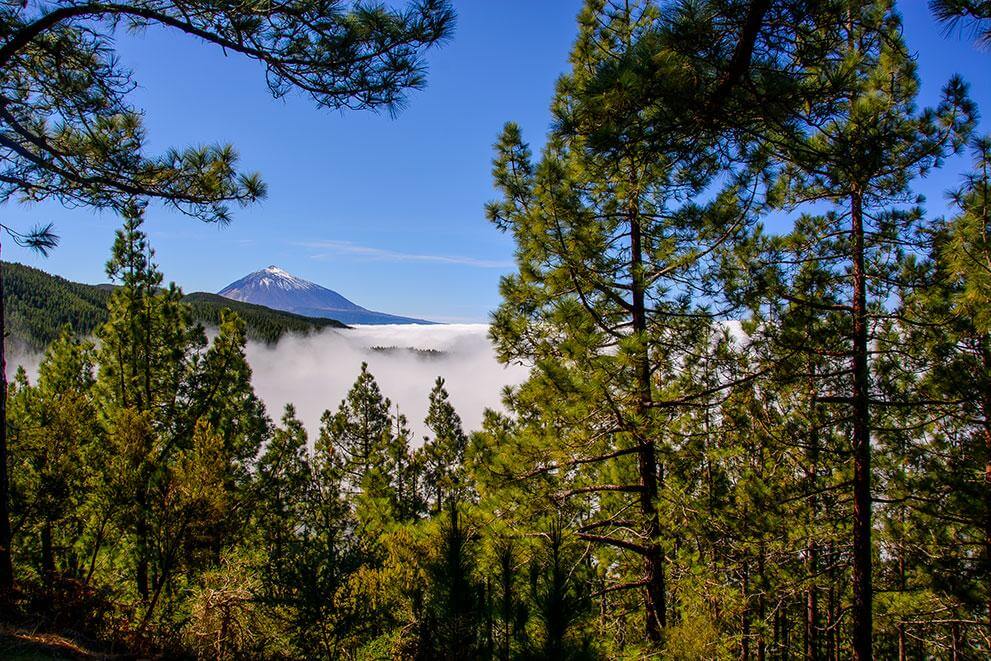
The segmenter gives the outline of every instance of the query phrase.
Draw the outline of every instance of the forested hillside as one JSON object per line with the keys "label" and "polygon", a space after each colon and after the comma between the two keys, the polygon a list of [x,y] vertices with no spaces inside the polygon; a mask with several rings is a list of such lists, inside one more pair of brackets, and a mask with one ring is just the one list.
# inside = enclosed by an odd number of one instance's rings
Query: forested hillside
{"label": "forested hillside", "polygon": [[63,325],[67,324],[76,332],[83,336],[91,334],[106,318],[106,303],[110,294],[109,289],[72,282],[20,264],[4,262],[2,268],[4,295],[6,334],[6,344],[11,347],[33,351],[43,350],[58,334]]}
{"label": "forested hillside", "polygon": [[344,329],[348,326],[334,319],[312,317],[276,310],[259,305],[232,300],[207,292],[194,292],[183,297],[183,302],[190,306],[195,321],[213,327],[218,327],[221,320],[222,311],[230,310],[236,313],[246,324],[248,338],[273,344],[286,333],[306,334],[325,328],[333,328]]}
{"label": "forested hillside", "polygon": [[[4,262],[2,266],[8,347],[30,351],[41,351],[57,337],[64,324],[81,336],[88,336],[107,320],[106,306],[113,288],[105,285],[96,286],[72,282],[25,265]],[[210,293],[197,292],[185,296],[183,300],[189,304],[193,320],[211,327],[219,327],[222,310],[229,309],[237,312],[246,325],[248,338],[272,344],[288,332],[304,334],[324,328],[347,328],[344,324],[331,319],[311,318],[227,299]]]}

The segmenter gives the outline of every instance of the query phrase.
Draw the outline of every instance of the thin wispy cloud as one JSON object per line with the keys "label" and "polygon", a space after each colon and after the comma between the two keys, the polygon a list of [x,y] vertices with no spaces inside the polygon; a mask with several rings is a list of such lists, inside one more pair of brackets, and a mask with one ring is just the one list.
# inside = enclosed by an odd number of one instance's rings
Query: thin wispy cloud
{"label": "thin wispy cloud", "polygon": [[371,261],[406,262],[420,262],[446,264],[492,269],[513,268],[513,262],[502,260],[490,260],[458,255],[441,255],[404,252],[361,245],[346,241],[321,240],[300,242],[295,244],[311,249],[324,251],[311,255],[311,259],[326,259],[333,256],[348,255],[366,258]]}

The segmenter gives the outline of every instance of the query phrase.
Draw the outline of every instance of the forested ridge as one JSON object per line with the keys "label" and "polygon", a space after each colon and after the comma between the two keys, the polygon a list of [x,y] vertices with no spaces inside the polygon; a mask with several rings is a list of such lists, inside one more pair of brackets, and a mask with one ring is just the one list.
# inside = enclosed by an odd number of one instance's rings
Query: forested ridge
{"label": "forested ridge", "polygon": [[[292,406],[268,412],[252,390],[244,322],[235,311],[218,313],[218,334],[209,341],[177,287],[165,287],[143,228],[144,196],[109,202],[123,217],[106,270],[115,287],[98,302],[67,289],[66,302],[92,311],[96,342],[63,332],[49,344],[34,383],[20,370],[7,390],[13,614],[17,625],[76,632],[104,648],[165,657],[419,659],[979,659],[991,655],[991,140],[981,135],[968,81],[951,76],[929,108],[920,106],[917,58],[892,0],[586,0],[567,69],[552,92],[553,122],[536,153],[517,124],[507,123],[495,143],[492,170],[497,196],[484,210],[489,221],[514,241],[516,268],[503,278],[489,334],[500,360],[530,366],[529,379],[505,391],[501,410],[487,410],[480,430],[465,430],[440,376],[430,392],[425,438],[417,438],[364,364],[343,401],[327,403],[318,429],[307,432]],[[933,1],[933,18],[986,44],[991,24],[988,3]],[[918,181],[950,162],[965,168],[941,215],[917,193]],[[195,194],[237,200],[260,191],[251,178],[214,191],[208,176]],[[272,63],[277,81],[315,72],[290,56]],[[64,195],[97,195],[87,179]]]}
{"label": "forested ridge", "polygon": [[[108,300],[114,288],[104,285],[91,285],[73,282],[21,264],[4,262],[2,268],[6,312],[7,346],[24,351],[41,352],[54,340],[65,325],[81,336],[88,336],[106,321]],[[183,297],[183,301],[189,304],[193,320],[210,327],[219,326],[223,309],[234,310],[245,323],[247,338],[268,343],[275,343],[286,333],[306,334],[325,328],[346,328],[344,324],[331,319],[311,318],[232,300],[204,292],[194,292]]]}

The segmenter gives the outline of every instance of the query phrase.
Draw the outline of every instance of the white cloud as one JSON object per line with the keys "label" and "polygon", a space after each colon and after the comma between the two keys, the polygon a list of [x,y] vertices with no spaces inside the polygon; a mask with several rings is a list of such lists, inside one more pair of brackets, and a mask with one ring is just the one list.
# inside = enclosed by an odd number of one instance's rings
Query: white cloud
{"label": "white cloud", "polygon": [[[429,393],[437,376],[445,377],[448,392],[467,430],[479,429],[485,408],[501,408],[501,392],[504,386],[519,384],[527,377],[528,370],[521,366],[504,366],[497,361],[487,336],[488,326],[483,324],[453,324],[426,326],[406,325],[360,326],[340,331],[328,330],[316,335],[284,337],[275,347],[250,342],[247,353],[252,369],[255,390],[265,402],[270,415],[277,421],[285,404],[293,402],[313,441],[317,433],[322,412],[327,409],[336,410],[357,376],[362,362],[367,362],[381,389],[408,419],[418,444],[426,430],[423,421],[427,411]],[[427,349],[442,352],[439,356],[425,356],[410,352],[377,352],[370,349],[375,346]]]}
{"label": "white cloud", "polygon": [[43,353],[39,352],[27,352],[16,349],[12,349],[8,348],[6,355],[6,375],[8,382],[12,380],[17,371],[18,367],[23,367],[25,370],[30,383],[36,383],[38,375],[40,363],[43,358]]}
{"label": "white cloud", "polygon": [[[428,397],[437,376],[443,377],[451,399],[468,431],[480,428],[485,408],[502,409],[501,393],[504,386],[520,384],[530,371],[519,365],[504,366],[497,361],[487,334],[489,327],[485,324],[450,324],[446,325],[398,325],[356,326],[347,330],[328,330],[307,336],[286,335],[275,345],[249,341],[246,351],[253,373],[253,386],[266,405],[270,417],[277,423],[286,403],[293,403],[313,442],[318,434],[320,417],[325,409],[336,410],[359,373],[361,362],[367,362],[383,393],[408,418],[417,446],[427,431],[423,422],[428,408]],[[8,375],[12,377],[18,365],[24,366],[32,383],[36,382],[41,354],[19,353],[8,356]],[[433,357],[407,351],[377,352],[372,347],[410,347],[441,352]],[[211,338],[216,331],[208,328]]]}

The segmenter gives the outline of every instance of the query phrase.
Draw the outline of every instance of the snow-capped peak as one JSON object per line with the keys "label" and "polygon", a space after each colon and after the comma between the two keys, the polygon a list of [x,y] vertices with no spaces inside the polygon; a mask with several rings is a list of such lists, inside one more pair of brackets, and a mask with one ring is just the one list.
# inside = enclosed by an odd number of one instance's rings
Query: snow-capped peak
{"label": "snow-capped peak", "polygon": [[430,323],[419,320],[370,311],[348,300],[339,293],[298,277],[273,264],[264,269],[256,271],[225,287],[219,294],[228,298],[304,315],[334,318],[349,323]]}
{"label": "snow-capped peak", "polygon": [[272,287],[286,290],[311,289],[315,287],[314,283],[301,279],[282,269],[274,265],[270,265],[269,267],[251,274],[244,280],[251,280],[259,286],[267,288]]}

